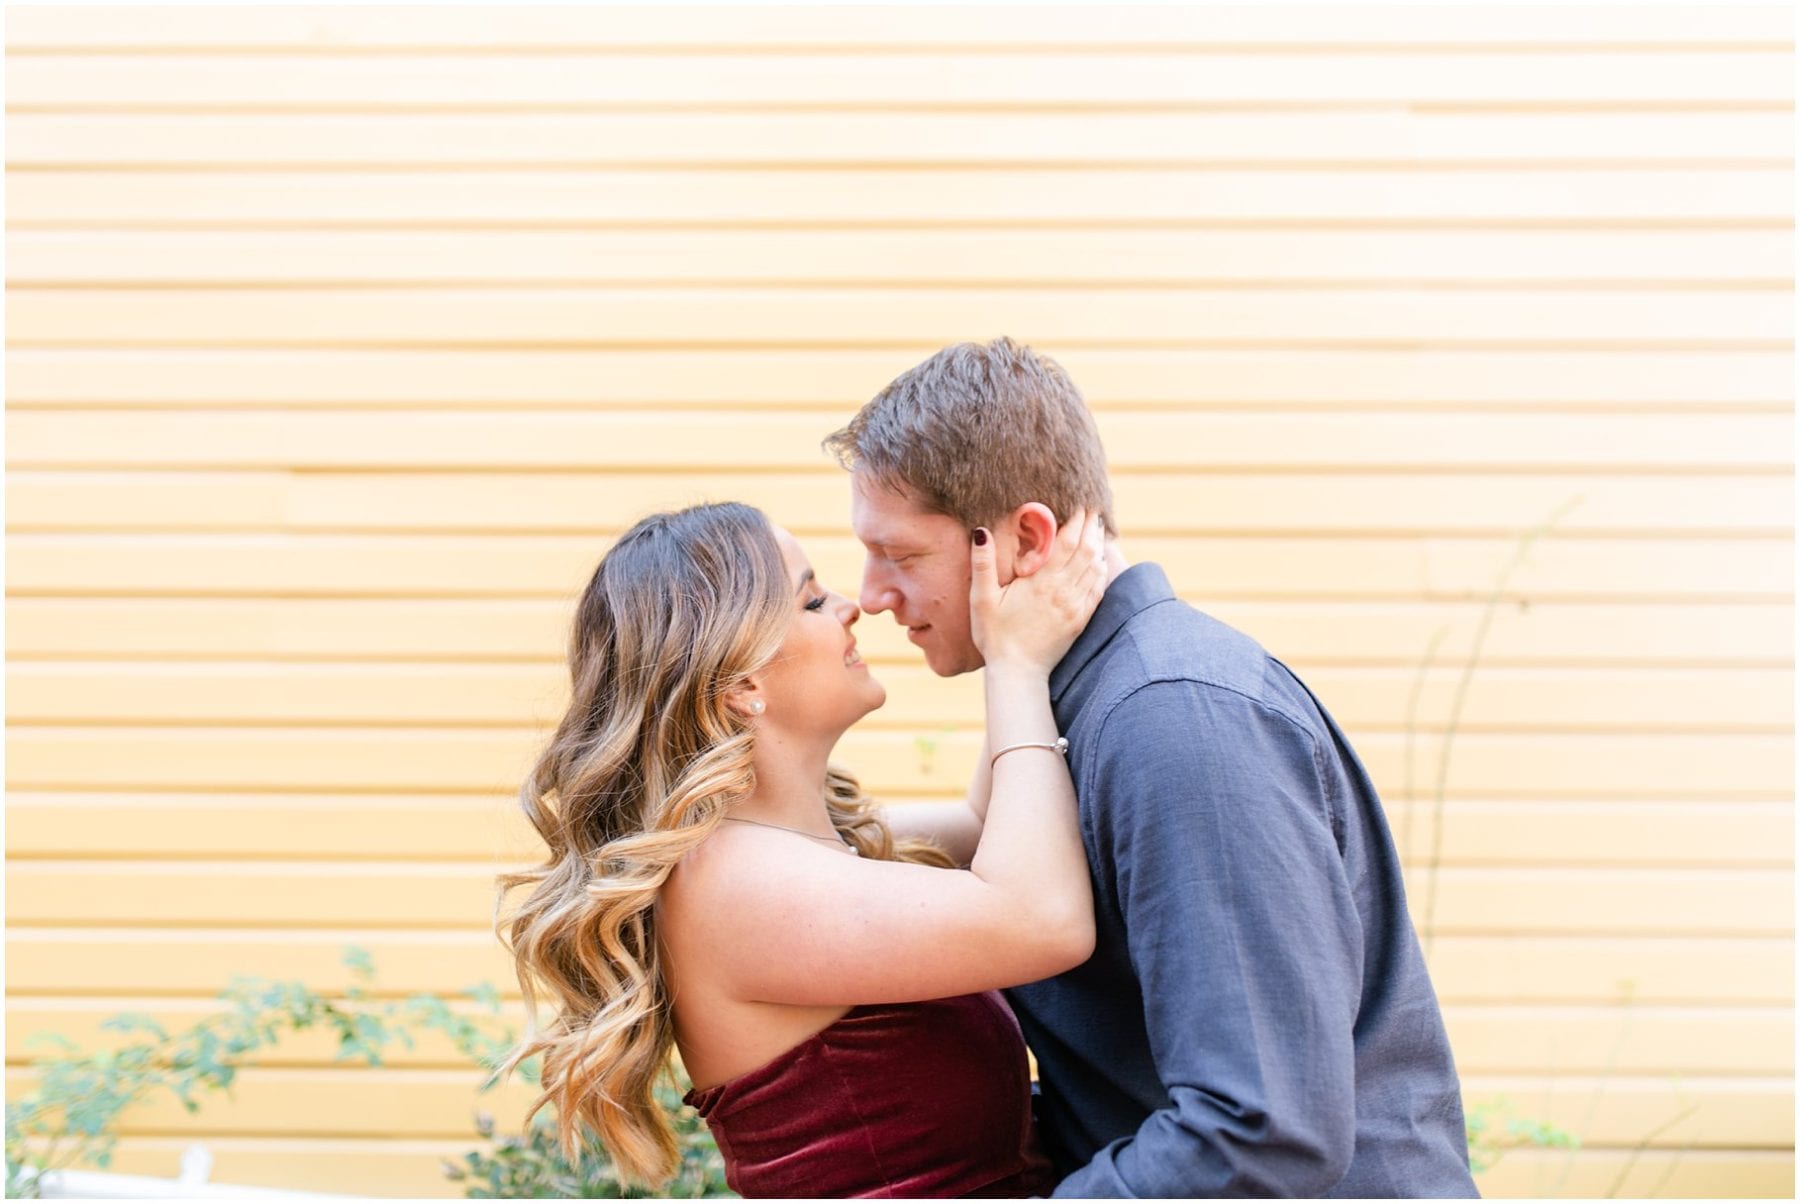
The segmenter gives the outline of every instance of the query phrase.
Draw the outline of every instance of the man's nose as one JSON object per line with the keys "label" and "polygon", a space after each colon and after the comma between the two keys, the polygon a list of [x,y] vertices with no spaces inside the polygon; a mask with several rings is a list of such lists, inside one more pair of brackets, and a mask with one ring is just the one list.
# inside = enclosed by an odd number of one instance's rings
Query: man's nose
{"label": "man's nose", "polygon": [[876,579],[872,572],[865,572],[857,601],[862,611],[872,614],[877,614],[892,609],[893,601],[893,591]]}

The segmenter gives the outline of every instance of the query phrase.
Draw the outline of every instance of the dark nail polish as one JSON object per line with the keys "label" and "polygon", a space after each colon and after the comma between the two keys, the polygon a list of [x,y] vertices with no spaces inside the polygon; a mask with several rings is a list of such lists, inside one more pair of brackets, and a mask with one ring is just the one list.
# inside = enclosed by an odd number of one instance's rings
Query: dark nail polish
{"label": "dark nail polish", "polygon": [[977,527],[973,534],[973,540],[976,546],[985,546],[988,540],[988,533],[986,529]]}

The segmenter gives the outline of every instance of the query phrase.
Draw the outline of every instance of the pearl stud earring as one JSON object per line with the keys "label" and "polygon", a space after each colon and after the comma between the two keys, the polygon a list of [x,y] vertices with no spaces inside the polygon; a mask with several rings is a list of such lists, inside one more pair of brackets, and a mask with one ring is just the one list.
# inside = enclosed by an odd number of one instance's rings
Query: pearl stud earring
{"label": "pearl stud earring", "polygon": [[752,714],[760,715],[765,711],[765,704],[763,700],[752,700],[750,707]]}

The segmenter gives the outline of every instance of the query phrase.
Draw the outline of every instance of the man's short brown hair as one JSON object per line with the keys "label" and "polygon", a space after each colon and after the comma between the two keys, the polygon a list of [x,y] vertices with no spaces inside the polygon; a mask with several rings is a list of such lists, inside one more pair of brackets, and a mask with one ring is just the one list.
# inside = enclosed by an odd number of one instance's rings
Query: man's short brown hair
{"label": "man's short brown hair", "polygon": [[1059,364],[1004,336],[989,342],[950,345],[895,379],[859,411],[848,425],[824,439],[824,447],[847,469],[867,471],[880,484],[908,489],[926,509],[954,517],[967,527],[990,526],[1026,502],[1043,502],[1063,522],[1077,507],[1101,514],[1108,534],[1117,536],[1104,453],[1095,424],[1077,387]]}

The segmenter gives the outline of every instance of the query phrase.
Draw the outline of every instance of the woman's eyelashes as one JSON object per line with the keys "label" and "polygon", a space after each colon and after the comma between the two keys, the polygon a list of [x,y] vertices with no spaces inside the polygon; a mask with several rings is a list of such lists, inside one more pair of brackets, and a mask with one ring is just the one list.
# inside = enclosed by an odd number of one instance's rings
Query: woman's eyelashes
{"label": "woman's eyelashes", "polygon": [[827,600],[823,594],[808,601],[804,605],[804,609],[811,611],[822,611]]}

